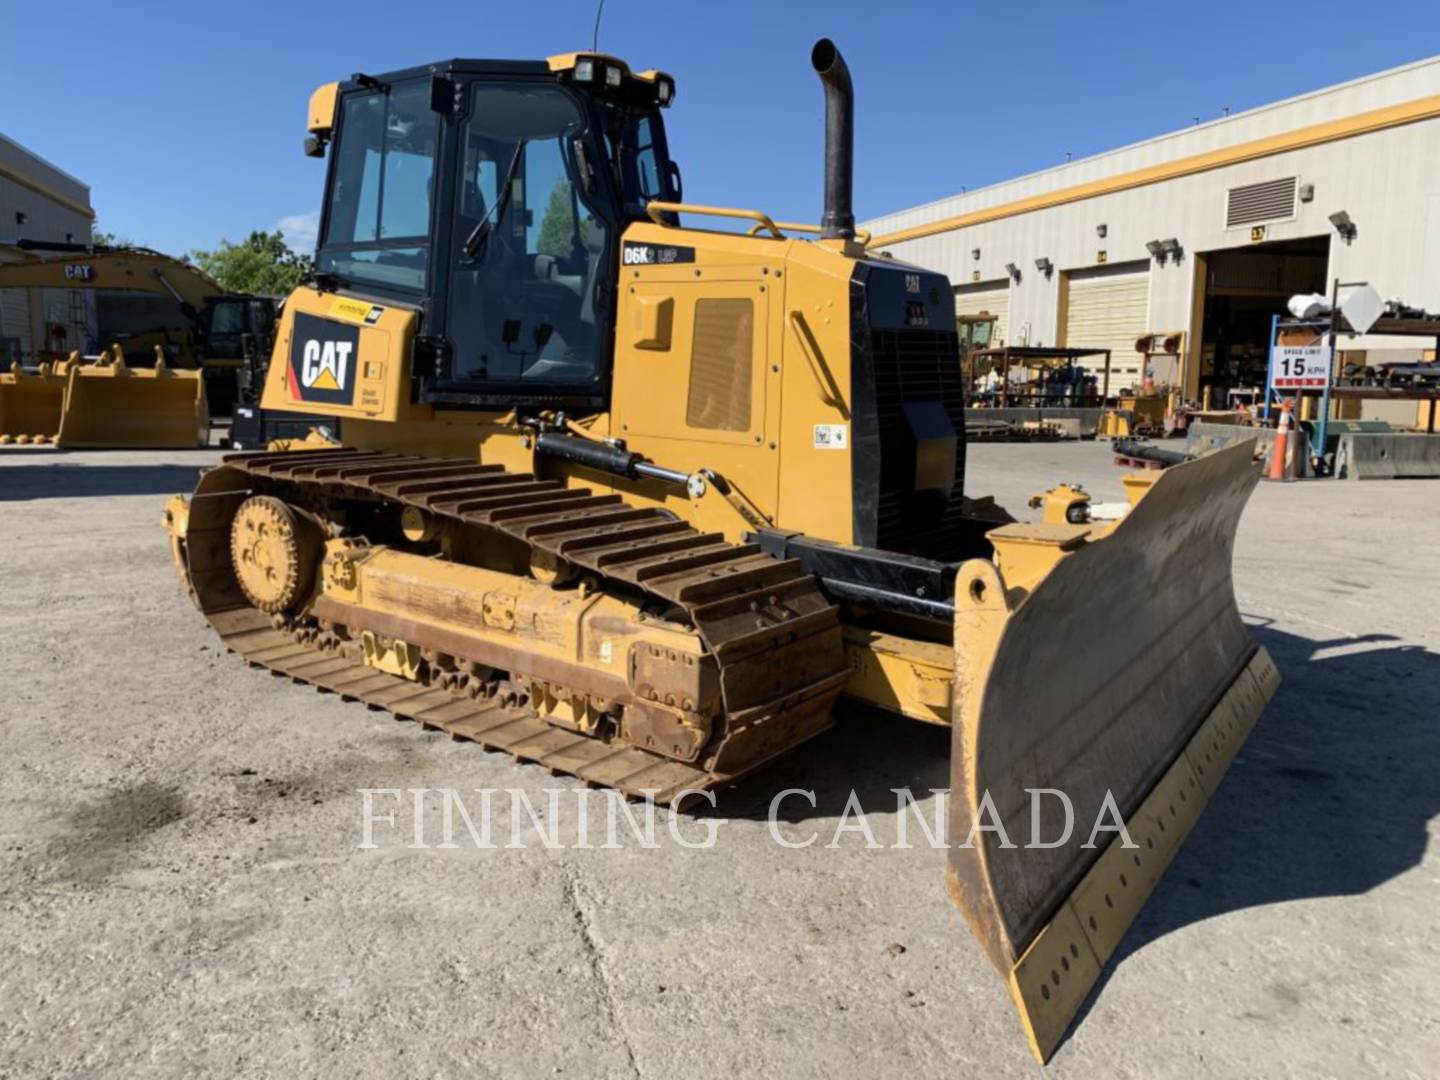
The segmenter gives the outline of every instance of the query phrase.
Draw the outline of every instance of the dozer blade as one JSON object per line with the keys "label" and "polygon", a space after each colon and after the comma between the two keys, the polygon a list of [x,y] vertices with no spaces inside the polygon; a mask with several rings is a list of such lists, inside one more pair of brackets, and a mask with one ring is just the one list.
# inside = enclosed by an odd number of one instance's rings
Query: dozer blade
{"label": "dozer blade", "polygon": [[133,448],[196,447],[207,444],[209,419],[202,371],[165,368],[131,368],[122,363],[70,366],[56,443],[62,447]]}
{"label": "dozer blade", "polygon": [[0,376],[0,443],[47,443],[54,440],[59,429],[65,388],[65,377],[49,372],[48,367],[37,373],[24,373],[17,368]]}
{"label": "dozer blade", "polygon": [[[1243,626],[1234,597],[1231,563],[1238,520],[1259,475],[1248,443],[1166,470],[1118,524],[1066,541],[1065,552],[1044,576],[1017,589],[988,559],[964,563],[957,577],[948,890],[1008,984],[1036,1058],[1044,1062],[1054,1051],[1113,951],[1177,850],[1279,681],[1274,665]],[[1098,819],[1113,827],[1123,817],[1133,848],[1112,830],[1090,837]],[[1061,797],[1038,789],[1062,791],[1073,809],[1073,833],[1061,844],[1066,818]],[[1032,799],[1039,808],[1039,830],[1032,828]]]}

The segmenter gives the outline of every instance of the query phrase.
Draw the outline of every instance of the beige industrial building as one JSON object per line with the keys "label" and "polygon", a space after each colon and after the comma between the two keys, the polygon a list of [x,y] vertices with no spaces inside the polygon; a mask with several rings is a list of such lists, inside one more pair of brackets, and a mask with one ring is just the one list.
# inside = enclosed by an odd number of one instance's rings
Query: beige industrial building
{"label": "beige industrial building", "polygon": [[[0,262],[16,261],[28,257],[17,245],[21,240],[55,244],[89,244],[94,217],[89,186],[0,133]],[[79,346],[93,336],[96,319],[94,293],[61,289],[0,289],[0,363],[6,366],[15,359],[28,360],[44,348]]]}
{"label": "beige industrial building", "polygon": [[[865,222],[882,251],[946,273],[954,284],[959,314],[993,320],[994,339],[1012,345],[1112,348],[1115,389],[1143,378],[1136,340],[1153,333],[1178,336],[1178,356],[1152,362],[1152,375],[1198,399],[1207,388],[1218,405],[1231,390],[1262,385],[1270,322],[1295,292],[1329,293],[1333,281],[1371,283],[1382,296],[1440,313],[1440,56]],[[1341,342],[1341,361],[1417,358],[1428,344],[1421,339],[1371,336]]]}

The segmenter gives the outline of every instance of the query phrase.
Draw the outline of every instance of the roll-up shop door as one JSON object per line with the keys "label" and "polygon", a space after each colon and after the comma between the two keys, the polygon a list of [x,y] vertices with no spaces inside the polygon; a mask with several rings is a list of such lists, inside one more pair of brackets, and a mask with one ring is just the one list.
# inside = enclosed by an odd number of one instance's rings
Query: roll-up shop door
{"label": "roll-up shop door", "polygon": [[[1068,282],[1064,345],[1073,348],[1111,349],[1110,392],[1132,387],[1140,381],[1142,356],[1134,350],[1136,341],[1147,333],[1148,319],[1149,263],[1139,262],[1070,272]],[[1103,356],[1079,361],[1098,376],[1103,366]]]}

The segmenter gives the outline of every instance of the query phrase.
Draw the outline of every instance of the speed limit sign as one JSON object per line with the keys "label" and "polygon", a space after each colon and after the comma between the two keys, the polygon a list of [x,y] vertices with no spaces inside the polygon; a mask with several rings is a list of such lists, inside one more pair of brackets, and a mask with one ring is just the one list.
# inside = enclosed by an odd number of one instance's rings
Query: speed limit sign
{"label": "speed limit sign", "polygon": [[1271,388],[1279,389],[1325,389],[1329,384],[1331,369],[1331,349],[1324,345],[1304,346],[1276,346],[1272,349],[1269,375]]}

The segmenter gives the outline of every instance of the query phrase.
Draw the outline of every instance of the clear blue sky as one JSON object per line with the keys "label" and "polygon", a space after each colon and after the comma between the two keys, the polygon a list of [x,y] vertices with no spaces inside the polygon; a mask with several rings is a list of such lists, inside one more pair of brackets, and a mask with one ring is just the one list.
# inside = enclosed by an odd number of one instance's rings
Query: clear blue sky
{"label": "clear blue sky", "polygon": [[[807,59],[814,38],[831,35],[847,56],[858,89],[856,213],[869,217],[1083,156],[1219,116],[1440,52],[1440,5],[1433,0],[1204,3],[1011,2],[755,0],[710,1],[606,0],[599,45],[639,68],[660,67],[677,76],[677,102],[668,115],[672,151],[683,168],[687,200],[759,207],[787,220],[819,218],[823,100]],[[455,56],[534,58],[590,46],[594,0],[423,2],[233,3],[10,0],[0,18],[5,40],[0,130],[90,184],[102,228],[176,254],[315,212],[321,199],[322,164],[301,155],[306,100],[314,86],[360,71],[378,72]]]}

